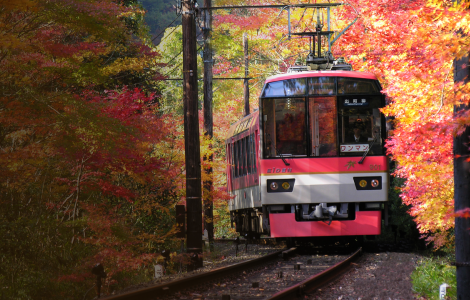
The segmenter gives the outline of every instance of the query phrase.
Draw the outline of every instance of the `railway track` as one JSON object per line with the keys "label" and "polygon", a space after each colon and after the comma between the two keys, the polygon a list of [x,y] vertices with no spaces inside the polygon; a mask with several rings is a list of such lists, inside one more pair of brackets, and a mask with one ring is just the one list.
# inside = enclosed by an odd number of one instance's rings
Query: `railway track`
{"label": "railway track", "polygon": [[345,272],[354,260],[360,256],[362,249],[360,248],[351,255],[342,261],[308,278],[303,281],[281,291],[266,299],[273,300],[293,299],[299,296],[308,294],[313,292],[324,285],[333,280]]}
{"label": "railway track", "polygon": [[275,252],[256,259],[249,260],[244,262],[198,274],[181,279],[102,298],[107,300],[142,299],[163,299],[167,300],[174,299],[225,300],[252,299],[293,299],[300,295],[308,294],[332,280],[344,272],[349,266],[361,253],[361,248],[350,255],[302,255],[296,254],[296,248],[292,248]]}

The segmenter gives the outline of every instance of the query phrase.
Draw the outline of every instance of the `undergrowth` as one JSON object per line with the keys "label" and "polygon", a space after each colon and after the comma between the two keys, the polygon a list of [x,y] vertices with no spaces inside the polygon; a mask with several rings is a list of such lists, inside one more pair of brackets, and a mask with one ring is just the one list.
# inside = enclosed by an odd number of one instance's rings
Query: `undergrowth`
{"label": "undergrowth", "polygon": [[446,299],[456,299],[456,271],[455,267],[449,265],[445,260],[438,258],[424,258],[419,262],[417,267],[411,276],[414,291],[429,300],[435,299],[439,299],[439,286],[444,283],[448,284],[451,287],[447,289]]}

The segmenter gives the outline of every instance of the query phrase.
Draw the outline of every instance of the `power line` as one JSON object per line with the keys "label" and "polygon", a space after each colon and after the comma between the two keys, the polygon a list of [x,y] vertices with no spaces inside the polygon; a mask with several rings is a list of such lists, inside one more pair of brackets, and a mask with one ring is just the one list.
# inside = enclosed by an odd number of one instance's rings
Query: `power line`
{"label": "power line", "polygon": [[[251,80],[251,79],[255,79],[258,77],[246,77],[248,78],[242,77],[236,77],[226,78],[221,77],[217,78],[211,78],[214,80],[242,80],[246,79]],[[183,80],[183,78],[170,78],[166,79],[159,79],[159,81],[174,81]],[[198,81],[203,80],[203,78],[198,78]]]}
{"label": "power line", "polygon": [[310,8],[323,8],[344,5],[344,3],[321,3],[311,4],[305,3],[307,4],[295,4],[291,5],[287,4],[277,5],[259,5],[237,6],[224,6],[212,7],[208,8],[204,7],[200,8],[202,10],[206,9],[210,10],[227,9],[236,9],[257,8],[280,8],[289,7]]}
{"label": "power line", "polygon": [[156,39],[163,33],[164,33],[166,29],[170,27],[181,15],[182,14],[177,14],[177,16],[170,24],[166,26],[167,27],[151,40],[152,42]]}
{"label": "power line", "polygon": [[[171,59],[170,60],[170,61],[164,64],[168,65],[169,64],[175,59],[183,53],[183,51],[182,49],[180,53],[179,53]],[[201,34],[200,32],[200,34],[196,36],[196,40]],[[197,50],[198,52],[202,47],[202,46]]]}
{"label": "power line", "polygon": [[[172,28],[174,29],[165,37],[163,37],[161,41],[160,42],[160,43],[170,36],[178,27],[176,26]],[[165,27],[165,30],[169,28],[169,25],[166,29]]]}
{"label": "power line", "polygon": [[182,65],[182,63],[179,64],[172,69],[172,70],[168,72],[164,75],[162,76],[165,77],[172,73],[174,70]]}

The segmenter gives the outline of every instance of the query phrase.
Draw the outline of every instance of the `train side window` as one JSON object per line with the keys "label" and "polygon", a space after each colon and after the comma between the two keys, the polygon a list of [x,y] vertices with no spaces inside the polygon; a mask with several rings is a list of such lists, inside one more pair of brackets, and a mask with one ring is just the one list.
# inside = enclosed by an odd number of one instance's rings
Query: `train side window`
{"label": "train side window", "polygon": [[249,136],[248,136],[244,139],[246,139],[246,172],[247,174],[251,174],[251,159],[250,150],[251,146],[249,138]]}
{"label": "train side window", "polygon": [[237,141],[238,145],[239,156],[238,159],[238,163],[239,171],[238,169],[239,175],[238,173],[239,177],[242,176],[243,176],[243,153],[242,140],[238,140],[240,141]]}
{"label": "train side window", "polygon": [[247,141],[247,173],[250,174],[252,173],[251,153],[251,146],[252,148],[251,142],[250,135],[246,137]]}
{"label": "train side window", "polygon": [[258,149],[256,137],[258,133],[256,130],[255,133],[251,135],[253,144],[253,154],[252,158],[253,166],[253,173],[257,173],[257,149]]}
{"label": "train side window", "polygon": [[234,163],[235,173],[235,177],[239,177],[239,141],[236,141],[234,144],[235,151],[234,154]]}
{"label": "train side window", "polygon": [[231,191],[233,191],[233,178],[234,174],[233,161],[233,145],[232,143],[228,143],[226,148],[226,152],[228,165],[227,172],[226,177],[227,175],[227,183],[230,188]]}
{"label": "train side window", "polygon": [[241,158],[242,162],[242,167],[241,176],[247,175],[246,174],[246,147],[245,138],[242,138],[241,141],[241,148],[242,154]]}
{"label": "train side window", "polygon": [[251,173],[250,168],[251,168],[250,164],[250,160],[249,141],[249,137],[248,135],[245,139],[245,152],[246,166],[246,170],[245,174],[249,174]]}
{"label": "train side window", "polygon": [[241,140],[242,154],[242,171],[241,175],[243,176],[246,175],[247,168],[246,167],[246,138],[244,138]]}
{"label": "train side window", "polygon": [[248,146],[249,144],[248,151],[248,173],[252,174],[253,173],[253,151],[254,147],[253,142],[253,134],[250,134],[248,137],[248,142],[249,140]]}
{"label": "train side window", "polygon": [[240,141],[237,141],[238,147],[238,177],[243,176],[243,153],[242,140],[238,140]]}
{"label": "train side window", "polygon": [[242,141],[243,141],[242,145],[243,153],[243,171],[242,175],[245,176],[246,174],[247,169],[246,160],[246,138],[243,138]]}
{"label": "train side window", "polygon": [[230,143],[230,165],[231,169],[230,169],[232,173],[231,172],[232,176],[232,181],[235,175],[235,159],[233,157],[233,143]]}
{"label": "train side window", "polygon": [[229,164],[230,170],[229,168],[230,176],[230,181],[231,181],[230,185],[232,188],[233,191],[233,180],[234,176],[233,153],[233,143],[229,143],[228,147],[229,151]]}

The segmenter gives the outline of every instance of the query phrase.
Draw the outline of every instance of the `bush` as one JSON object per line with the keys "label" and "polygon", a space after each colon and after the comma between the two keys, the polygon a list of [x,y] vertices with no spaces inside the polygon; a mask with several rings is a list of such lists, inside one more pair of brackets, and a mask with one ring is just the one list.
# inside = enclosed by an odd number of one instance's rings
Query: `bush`
{"label": "bush", "polygon": [[412,274],[411,277],[414,291],[427,299],[439,299],[439,286],[444,283],[446,283],[452,287],[447,290],[447,299],[456,299],[456,271],[455,267],[449,265],[443,260],[436,258],[427,258],[420,261],[418,266]]}

